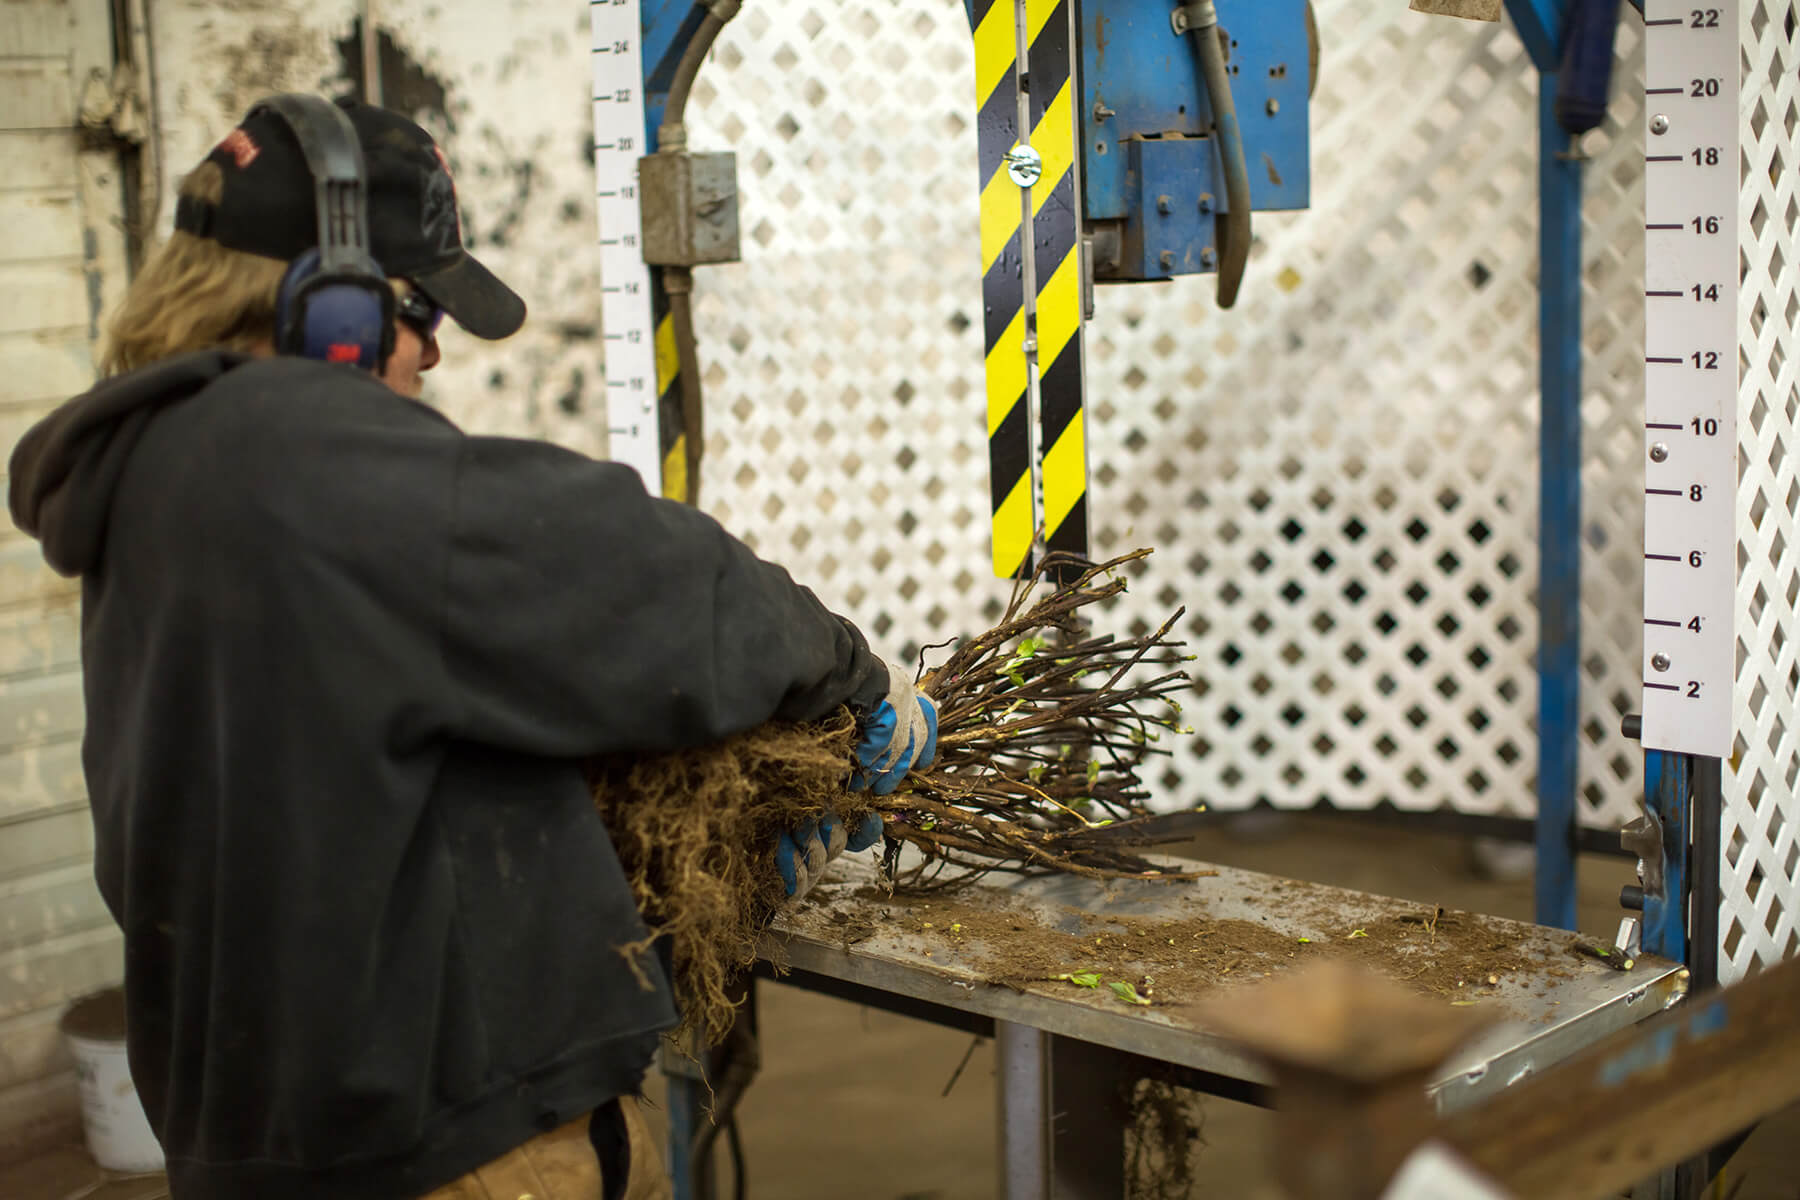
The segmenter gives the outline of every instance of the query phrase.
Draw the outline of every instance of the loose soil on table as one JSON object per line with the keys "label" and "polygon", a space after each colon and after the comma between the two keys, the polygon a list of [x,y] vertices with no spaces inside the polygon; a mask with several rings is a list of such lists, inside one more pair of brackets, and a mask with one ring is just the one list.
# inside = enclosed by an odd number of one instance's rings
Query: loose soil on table
{"label": "loose soil on table", "polygon": [[1219,987],[1258,980],[1283,969],[1323,957],[1347,959],[1395,979],[1420,992],[1456,1001],[1477,1001],[1528,969],[1534,981],[1572,977],[1580,966],[1571,953],[1566,961],[1539,945],[1527,945],[1530,926],[1481,915],[1370,897],[1364,910],[1346,909],[1342,891],[1297,882],[1280,884],[1269,900],[1287,925],[1314,931],[1303,938],[1255,920],[1188,915],[1176,920],[1059,910],[1058,927],[1047,927],[1039,913],[988,891],[919,896],[891,895],[871,886],[857,889],[857,898],[879,905],[880,919],[861,914],[837,920],[837,935],[849,945],[893,926],[944,945],[944,959],[973,967],[995,984],[1017,988],[1074,974],[1098,974],[1101,988],[1121,980],[1154,1005],[1188,1005]]}

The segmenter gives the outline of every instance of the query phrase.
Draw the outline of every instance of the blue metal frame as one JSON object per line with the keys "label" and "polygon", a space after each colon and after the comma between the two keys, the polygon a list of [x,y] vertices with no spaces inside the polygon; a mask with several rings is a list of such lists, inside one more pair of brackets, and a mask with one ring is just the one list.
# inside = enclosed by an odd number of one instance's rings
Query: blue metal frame
{"label": "blue metal frame", "polygon": [[703,19],[707,10],[705,6],[692,0],[640,0],[641,49],[645,96],[645,143],[647,154],[657,149],[657,135],[668,90],[681,55]]}
{"label": "blue metal frame", "polygon": [[1570,137],[1557,123],[1554,110],[1560,35],[1568,0],[1507,0],[1507,9],[1539,74],[1540,498],[1540,613],[1535,918],[1542,925],[1570,928],[1576,926],[1576,803],[1579,713],[1581,465],[1581,161],[1570,154]]}
{"label": "blue metal frame", "polygon": [[1644,951],[1679,961],[1686,961],[1688,952],[1684,901],[1687,894],[1691,761],[1688,756],[1648,750],[1645,755],[1645,804],[1661,823],[1663,887],[1656,890],[1645,888],[1641,941]]}
{"label": "blue metal frame", "polygon": [[[1083,214],[1089,221],[1132,217],[1135,193],[1175,197],[1184,215],[1202,191],[1214,195],[1208,213],[1224,211],[1224,187],[1213,179],[1213,149],[1208,141],[1191,163],[1170,158],[1169,168],[1135,176],[1125,152],[1128,138],[1172,140],[1201,137],[1214,123],[1191,37],[1173,32],[1169,7],[1145,6],[1138,0],[1083,0],[1079,6],[1080,41]],[[1304,0],[1217,0],[1218,22],[1231,38],[1232,89],[1248,160],[1251,206],[1255,211],[1303,209],[1310,203],[1310,157],[1307,38]]]}

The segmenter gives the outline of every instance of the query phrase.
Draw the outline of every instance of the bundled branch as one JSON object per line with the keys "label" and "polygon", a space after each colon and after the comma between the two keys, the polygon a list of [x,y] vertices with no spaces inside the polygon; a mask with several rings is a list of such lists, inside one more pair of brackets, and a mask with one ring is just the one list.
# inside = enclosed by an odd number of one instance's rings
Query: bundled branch
{"label": "bundled branch", "polygon": [[729,1029],[734,1008],[733,980],[754,962],[759,941],[786,898],[771,853],[780,833],[829,814],[854,825],[872,811],[882,814],[887,836],[884,866],[896,888],[952,887],[991,871],[1034,873],[1059,870],[1097,878],[1170,877],[1130,851],[1150,839],[1135,835],[1147,794],[1137,772],[1166,732],[1182,732],[1175,694],[1188,686],[1179,643],[1168,640],[1181,610],[1147,636],[1124,638],[1088,632],[1087,609],[1126,590],[1120,568],[1149,554],[1142,549],[1098,565],[1063,555],[1048,556],[1031,578],[1016,585],[1000,622],[987,632],[951,648],[948,658],[919,681],[939,709],[938,753],[931,767],[911,772],[889,797],[847,790],[856,730],[848,711],[808,726],[774,721],[712,746],[665,755],[616,757],[592,763],[595,799],[644,914],[673,967],[675,988],[689,1023],[716,1042]]}
{"label": "bundled branch", "polygon": [[[998,625],[959,646],[919,684],[939,707],[938,758],[928,770],[911,773],[901,791],[874,804],[887,820],[889,874],[905,887],[961,883],[989,871],[1060,871],[1102,877],[1159,875],[1154,865],[1129,853],[1131,822],[1146,815],[1140,768],[1147,757],[1168,753],[1157,744],[1163,731],[1184,732],[1176,694],[1191,685],[1179,665],[1187,659],[1168,637],[1185,610],[1178,610],[1150,635],[1126,639],[1089,633],[1084,610],[1126,590],[1120,568],[1151,553],[1145,548],[1096,565],[1064,555],[1048,556],[1031,578],[1017,585]],[[906,844],[920,850],[923,861],[908,870],[897,870]],[[1074,578],[1033,602],[1045,581],[1061,572]]]}

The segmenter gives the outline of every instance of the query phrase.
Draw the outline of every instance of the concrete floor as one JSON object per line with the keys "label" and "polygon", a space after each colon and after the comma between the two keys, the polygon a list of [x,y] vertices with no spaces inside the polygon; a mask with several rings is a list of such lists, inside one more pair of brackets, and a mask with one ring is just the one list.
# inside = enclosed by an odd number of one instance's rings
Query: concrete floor
{"label": "concrete floor", "polygon": [[[739,1115],[751,1195],[766,1200],[991,1200],[997,1193],[992,1047],[981,1041],[947,1097],[941,1093],[972,1046],[968,1035],[767,983],[759,994],[764,1066]],[[1531,880],[1496,880],[1475,869],[1467,838],[1372,826],[1343,817],[1307,816],[1246,823],[1175,849],[1187,857],[1513,918],[1531,919]],[[1270,1115],[1249,1106],[1206,1097],[1196,1198],[1255,1196],[1268,1186]],[[167,1194],[160,1181],[108,1179],[76,1147],[66,1147],[13,1169],[0,1169],[0,1196],[12,1200],[158,1200]],[[1800,1200],[1800,1105],[1764,1123],[1727,1169],[1721,1200]],[[1618,887],[1633,878],[1629,864],[1619,859],[1588,857],[1581,862],[1581,925],[1609,938],[1619,919]],[[660,1137],[662,1113],[655,1108],[648,1114]]]}

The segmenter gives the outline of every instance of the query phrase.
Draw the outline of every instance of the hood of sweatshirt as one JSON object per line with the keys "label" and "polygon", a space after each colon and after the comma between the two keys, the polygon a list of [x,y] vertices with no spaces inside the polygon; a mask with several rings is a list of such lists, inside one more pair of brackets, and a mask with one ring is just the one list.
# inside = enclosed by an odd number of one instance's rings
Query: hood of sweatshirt
{"label": "hood of sweatshirt", "polygon": [[90,570],[101,558],[114,491],[148,422],[164,407],[185,400],[248,358],[242,354],[218,351],[204,351],[177,357],[100,382],[93,389],[66,402],[30,429],[14,448],[10,461],[9,507],[15,525],[41,542],[46,562],[61,574],[75,576]]}

